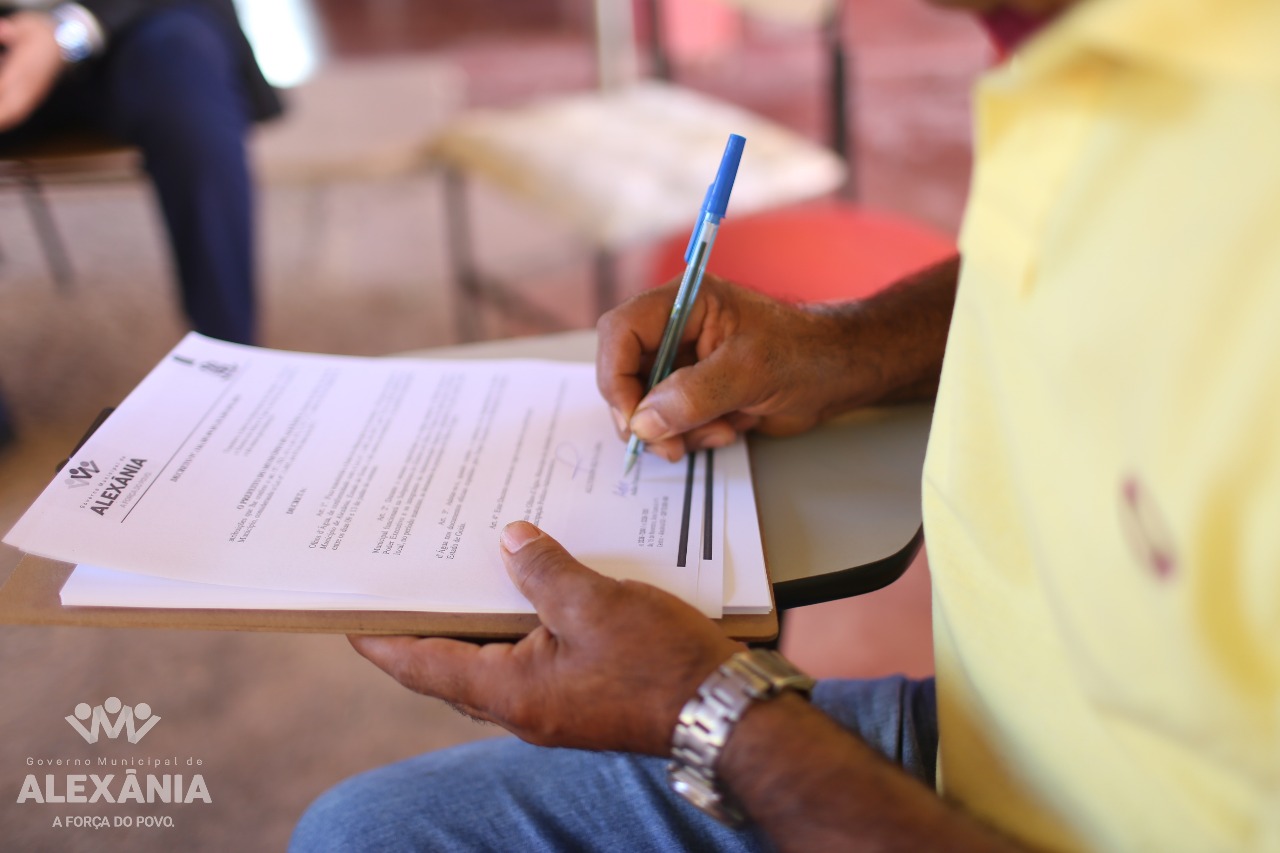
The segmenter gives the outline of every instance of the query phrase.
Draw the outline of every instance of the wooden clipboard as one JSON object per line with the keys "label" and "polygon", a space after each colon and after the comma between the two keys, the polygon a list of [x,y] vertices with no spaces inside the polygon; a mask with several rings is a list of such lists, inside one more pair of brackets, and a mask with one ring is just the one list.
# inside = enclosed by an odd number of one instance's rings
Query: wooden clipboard
{"label": "wooden clipboard", "polygon": [[[143,608],[62,606],[59,595],[74,565],[26,554],[0,590],[0,624],[307,633],[382,634],[454,637],[464,639],[515,639],[532,631],[539,623],[534,614],[478,614],[388,611]],[[728,615],[716,621],[733,638],[750,642],[773,640],[779,634],[777,613],[775,608],[766,614]]]}
{"label": "wooden clipboard", "polygon": [[[59,597],[75,565],[26,554],[0,589],[0,624],[302,633],[322,633],[443,636],[464,639],[512,639],[524,636],[539,625],[535,614],[498,614],[395,611],[149,608],[63,606]],[[767,614],[727,615],[716,621],[730,637],[749,642],[764,642],[777,638],[780,629],[771,585],[770,610]],[[73,456],[114,410],[105,408],[69,454]],[[69,460],[63,460],[56,468],[63,468]]]}

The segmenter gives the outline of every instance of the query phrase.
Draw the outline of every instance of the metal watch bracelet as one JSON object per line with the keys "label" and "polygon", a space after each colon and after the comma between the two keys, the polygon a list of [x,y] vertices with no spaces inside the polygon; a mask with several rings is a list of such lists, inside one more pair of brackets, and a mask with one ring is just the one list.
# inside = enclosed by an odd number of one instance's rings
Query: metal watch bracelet
{"label": "metal watch bracelet", "polygon": [[723,823],[732,826],[740,825],[744,819],[742,812],[717,785],[716,764],[734,726],[753,702],[770,699],[787,690],[795,691],[808,698],[816,681],[797,669],[776,652],[762,648],[736,653],[703,681],[694,697],[684,704],[673,735],[672,759],[667,768],[668,781],[673,790],[697,807]]}

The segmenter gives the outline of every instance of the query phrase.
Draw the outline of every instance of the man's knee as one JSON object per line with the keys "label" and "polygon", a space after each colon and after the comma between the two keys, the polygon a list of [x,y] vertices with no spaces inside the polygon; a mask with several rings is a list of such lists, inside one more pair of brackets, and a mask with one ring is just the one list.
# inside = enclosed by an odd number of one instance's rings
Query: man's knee
{"label": "man's knee", "polygon": [[305,812],[293,834],[290,849],[294,853],[317,851],[384,851],[430,849],[455,849],[462,838],[474,838],[481,831],[472,821],[486,822],[482,815],[490,809],[513,808],[500,789],[506,776],[523,766],[518,756],[533,749],[506,738],[477,742],[419,756],[353,776],[323,793]]}
{"label": "man's knee", "polygon": [[222,67],[232,65],[233,47],[222,23],[204,9],[178,5],[171,7],[163,7],[147,15],[121,37],[118,46],[120,61],[133,73],[147,73],[163,75],[177,67],[213,66]]}
{"label": "man's knee", "polygon": [[378,776],[366,774],[348,779],[325,792],[310,805],[296,827],[290,842],[289,853],[311,853],[315,851],[352,851],[392,849],[385,843],[394,839],[384,838],[387,828],[384,812],[388,800],[380,794]]}
{"label": "man's knee", "polygon": [[194,144],[221,129],[241,133],[249,120],[236,64],[236,46],[225,24],[205,9],[180,5],[161,9],[147,16],[119,38],[108,61],[112,88],[126,115],[120,116],[132,136],[153,132],[180,136]]}

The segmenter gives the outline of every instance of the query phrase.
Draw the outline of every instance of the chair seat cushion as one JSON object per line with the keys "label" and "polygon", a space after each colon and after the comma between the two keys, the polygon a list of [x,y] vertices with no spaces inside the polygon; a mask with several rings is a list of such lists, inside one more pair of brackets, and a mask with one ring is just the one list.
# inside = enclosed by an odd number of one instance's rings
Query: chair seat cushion
{"label": "chair seat cushion", "polygon": [[747,143],[729,209],[730,217],[827,194],[844,182],[845,166],[834,153],[750,112],[681,87],[648,81],[605,92],[590,92],[558,97],[512,109],[474,111],[455,122],[438,137],[432,150],[437,158],[466,174],[481,176],[535,207],[553,214],[600,247],[615,248],[681,231],[687,235],[731,132],[745,136]]}
{"label": "chair seat cushion", "polygon": [[0,145],[0,178],[12,171],[38,175],[42,183],[74,182],[81,183],[134,179],[139,173],[139,153],[129,146],[96,133],[85,131],[58,131],[43,135],[25,138],[16,143]]}

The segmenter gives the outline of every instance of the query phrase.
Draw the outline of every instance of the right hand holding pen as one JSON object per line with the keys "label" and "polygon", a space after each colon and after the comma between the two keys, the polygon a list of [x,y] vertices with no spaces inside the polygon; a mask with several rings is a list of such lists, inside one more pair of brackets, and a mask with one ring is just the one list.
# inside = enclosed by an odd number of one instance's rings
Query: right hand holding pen
{"label": "right hand holding pen", "polygon": [[740,433],[753,428],[772,435],[792,434],[811,428],[825,418],[863,402],[858,367],[852,355],[846,319],[838,312],[787,305],[708,274],[685,327],[677,369],[646,394],[646,381],[674,300],[677,282],[640,294],[602,317],[598,324],[597,382],[612,411],[621,436],[633,431],[651,450],[672,461],[688,451],[728,445]]}

